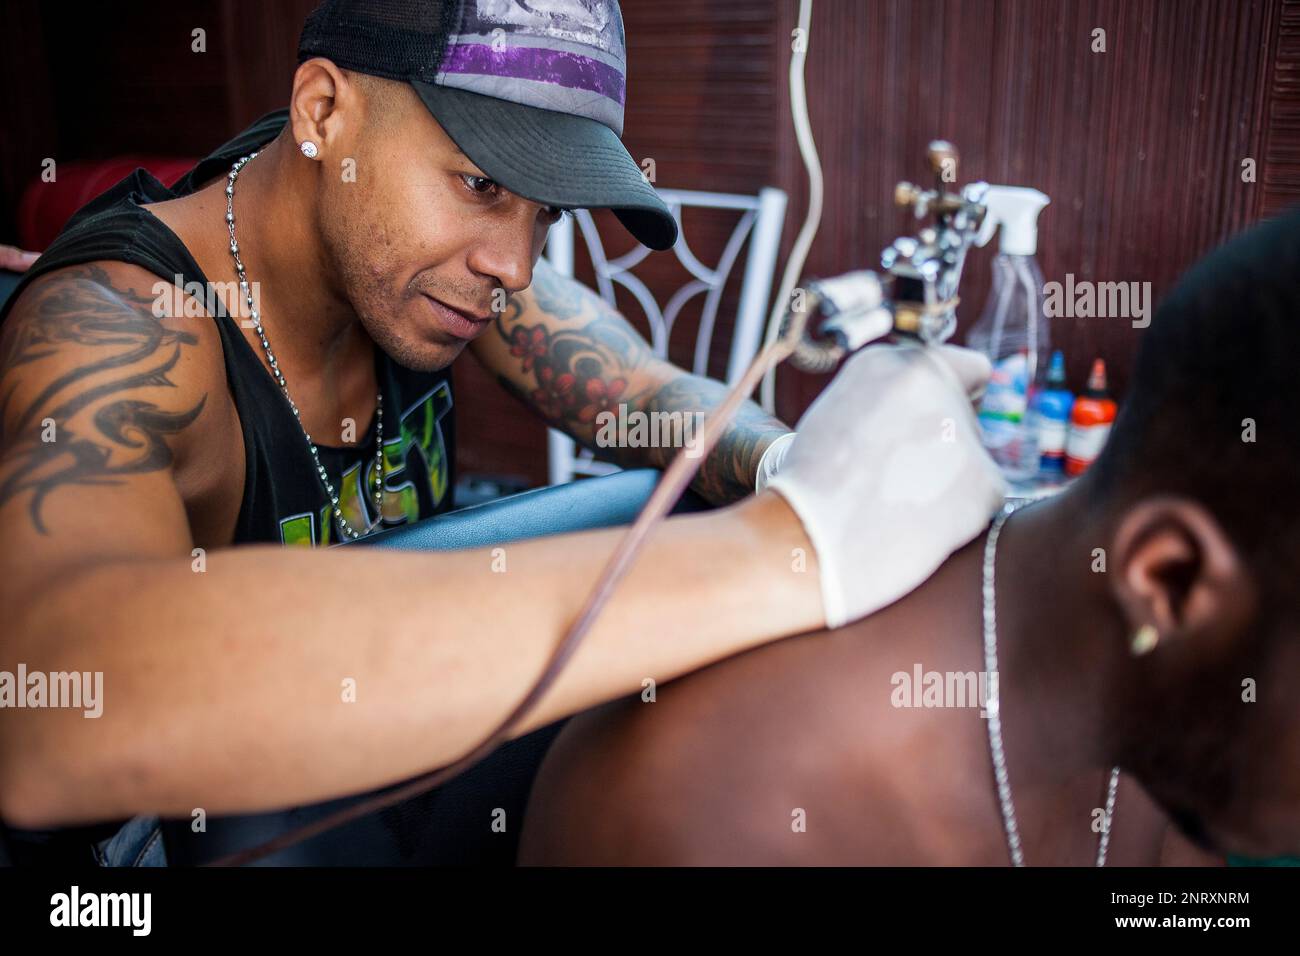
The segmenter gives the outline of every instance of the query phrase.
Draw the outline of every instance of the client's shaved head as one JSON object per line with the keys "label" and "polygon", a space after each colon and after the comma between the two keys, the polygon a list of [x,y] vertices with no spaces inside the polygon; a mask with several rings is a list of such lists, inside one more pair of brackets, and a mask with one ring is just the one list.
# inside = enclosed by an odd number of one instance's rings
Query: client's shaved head
{"label": "client's shaved head", "polygon": [[[1300,850],[1300,709],[1292,685],[1300,673],[1300,603],[1294,581],[1300,569],[1300,225],[1300,212],[1292,211],[1237,237],[1194,265],[1165,299],[1142,340],[1131,388],[1104,453],[1083,481],[1093,507],[1116,520],[1147,499],[1177,497],[1199,503],[1218,525],[1245,569],[1238,587],[1250,613],[1241,621],[1215,629],[1193,628],[1187,638],[1153,654],[1134,680],[1127,762],[1141,771],[1156,795],[1193,836],[1205,836],[1227,817],[1253,819],[1255,830],[1289,833],[1289,851]],[[1165,585],[1174,595],[1192,585],[1172,571]],[[1196,560],[1188,559],[1185,574],[1196,575]]]}
{"label": "client's shaved head", "polygon": [[1195,264],[1166,297],[1141,342],[1131,388],[1105,450],[1090,476],[1095,495],[1115,506],[1155,492],[1187,494],[1210,508],[1261,577],[1282,576],[1288,587],[1300,565],[1300,501],[1291,491],[1300,487],[1300,303],[1300,212],[1299,208],[1242,234]]}

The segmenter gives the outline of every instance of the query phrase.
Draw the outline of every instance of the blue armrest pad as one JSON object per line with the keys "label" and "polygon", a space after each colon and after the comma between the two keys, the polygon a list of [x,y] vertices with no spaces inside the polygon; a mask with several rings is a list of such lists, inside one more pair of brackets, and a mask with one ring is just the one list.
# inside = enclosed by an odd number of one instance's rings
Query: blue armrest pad
{"label": "blue armrest pad", "polygon": [[[562,533],[631,524],[653,491],[662,473],[653,469],[638,469],[531,490],[372,535],[348,544],[414,550],[453,550],[486,546]],[[702,498],[688,491],[673,512],[697,511],[709,508]]]}

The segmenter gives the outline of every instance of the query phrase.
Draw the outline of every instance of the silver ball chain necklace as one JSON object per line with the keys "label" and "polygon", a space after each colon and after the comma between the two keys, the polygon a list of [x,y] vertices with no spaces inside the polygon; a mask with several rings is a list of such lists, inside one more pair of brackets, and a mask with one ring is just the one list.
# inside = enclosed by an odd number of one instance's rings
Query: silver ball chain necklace
{"label": "silver ball chain necklace", "polygon": [[[1023,867],[1025,863],[1008,775],[1002,732],[999,703],[995,591],[995,565],[997,544],[1004,522],[1020,505],[1007,504],[993,520],[985,544],[983,564],[983,639],[985,666],[989,688],[986,708],[991,756],[1008,848],[1013,866]],[[1111,769],[1107,790],[1103,829],[1099,836],[1096,866],[1103,867],[1106,862],[1120,771],[1117,766]]]}
{"label": "silver ball chain necklace", "polygon": [[358,531],[343,516],[338,493],[329,479],[318,453],[318,448],[302,423],[299,410],[292,398],[266,335],[259,312],[254,308],[254,300],[240,255],[235,233],[235,218],[233,206],[235,184],[240,171],[259,152],[254,152],[235,161],[228,175],[228,182],[225,190],[227,209],[225,217],[230,237],[229,248],[237,270],[240,292],[245,298],[254,328],[258,335],[271,370],[307,443],[319,480],[329,502],[335,521],[344,537],[355,540],[382,523],[384,467],[383,454],[383,401],[381,387],[376,398],[376,439],[375,462],[371,489],[377,517],[375,522],[364,531]]}

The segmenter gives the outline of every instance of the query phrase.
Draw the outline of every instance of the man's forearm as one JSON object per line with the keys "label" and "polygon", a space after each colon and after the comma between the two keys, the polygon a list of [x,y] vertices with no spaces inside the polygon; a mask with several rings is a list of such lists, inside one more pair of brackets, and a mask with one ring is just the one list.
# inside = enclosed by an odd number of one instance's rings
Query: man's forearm
{"label": "man's forearm", "polygon": [[[538,263],[530,290],[511,297],[491,332],[474,342],[474,353],[510,390],[549,424],[622,466],[664,467],[698,425],[695,413],[706,413],[722,402],[728,388],[721,382],[690,374],[656,356],[623,316],[581,284],[559,275],[543,261]],[[714,503],[738,500],[754,489],[754,477],[764,449],[789,428],[748,401],[742,406],[730,428],[702,466],[693,488]],[[645,413],[667,413],[667,417],[646,420]]]}
{"label": "man's forearm", "polygon": [[[485,735],[534,682],[623,531],[615,529],[507,545],[504,549],[431,554],[248,547],[212,553],[205,574],[193,574],[187,561],[143,560],[95,568],[51,591],[15,620],[4,645],[6,670],[22,660],[30,671],[103,671],[103,716],[85,720],[80,710],[7,710],[0,739],[0,813],[17,826],[47,826],[143,813],[252,812],[372,789],[452,761]],[[817,569],[800,523],[779,497],[764,495],[728,510],[674,519],[659,528],[563,676],[519,732],[674,676],[774,638],[823,625]],[[801,547],[808,557],[807,573],[792,573],[792,552]]]}
{"label": "man's forearm", "polygon": [[[754,491],[757,468],[763,453],[772,442],[790,430],[784,423],[766,413],[753,401],[745,401],[741,406],[716,446],[703,461],[691,488],[711,502],[722,503],[738,500]],[[725,399],[728,389],[722,382],[680,372],[646,400],[644,410],[652,416],[656,413],[709,414]],[[679,449],[670,447],[624,448],[624,464],[642,464],[664,469]]]}

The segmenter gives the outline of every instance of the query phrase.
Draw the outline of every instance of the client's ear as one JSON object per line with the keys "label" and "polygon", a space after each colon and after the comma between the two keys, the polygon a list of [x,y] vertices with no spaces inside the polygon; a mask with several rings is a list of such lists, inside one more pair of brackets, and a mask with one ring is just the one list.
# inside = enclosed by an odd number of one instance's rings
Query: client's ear
{"label": "client's ear", "polygon": [[1198,634],[1230,638],[1251,624],[1256,609],[1255,583],[1231,541],[1211,513],[1199,503],[1183,497],[1159,497],[1142,500],[1125,511],[1117,523],[1112,545],[1110,586],[1124,616],[1130,636],[1137,636],[1133,651],[1140,654],[1160,645]]}

